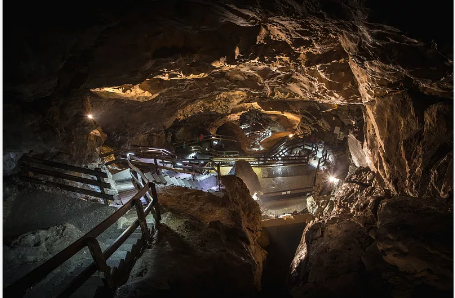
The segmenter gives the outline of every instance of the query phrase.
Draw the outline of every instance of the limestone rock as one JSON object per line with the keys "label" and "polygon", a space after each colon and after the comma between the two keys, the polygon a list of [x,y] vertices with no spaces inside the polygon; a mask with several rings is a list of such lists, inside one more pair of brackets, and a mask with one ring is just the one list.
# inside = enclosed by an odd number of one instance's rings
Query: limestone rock
{"label": "limestone rock", "polygon": [[249,162],[240,160],[235,162],[235,176],[236,176],[242,179],[242,180],[248,188],[251,195],[255,193],[261,193],[262,191],[262,187],[256,174],[253,170]]}
{"label": "limestone rock", "polygon": [[449,297],[453,287],[452,279],[453,275],[452,238],[447,236],[452,234],[453,214],[449,203],[437,197],[427,198],[397,197],[387,190],[382,189],[376,175],[365,168],[360,168],[349,176],[335,194],[334,207],[330,213],[323,213],[306,227],[292,264],[290,275],[290,292],[293,297],[380,297],[419,297],[433,293],[442,297]]}
{"label": "limestone rock", "polygon": [[159,297],[235,297],[253,297],[261,285],[262,264],[266,253],[257,242],[261,234],[261,215],[259,207],[249,194],[248,189],[238,177],[226,177],[223,182],[229,192],[222,197],[200,191],[174,187],[159,188],[160,203],[163,209],[163,220],[152,248],[146,250],[133,269],[128,282],[118,290],[117,297],[148,297],[152,295]]}

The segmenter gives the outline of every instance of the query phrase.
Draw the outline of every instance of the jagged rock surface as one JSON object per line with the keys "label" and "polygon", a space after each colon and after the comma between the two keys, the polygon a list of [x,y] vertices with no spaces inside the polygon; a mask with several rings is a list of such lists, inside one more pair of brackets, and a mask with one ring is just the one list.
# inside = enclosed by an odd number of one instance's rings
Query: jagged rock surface
{"label": "jagged rock surface", "polygon": [[128,282],[118,290],[117,297],[181,297],[253,297],[255,292],[261,288],[262,266],[266,253],[257,243],[261,227],[261,215],[259,207],[249,194],[248,189],[239,178],[231,176],[222,180],[228,193],[220,196],[179,187],[168,187],[159,189],[160,203],[163,209],[162,222],[152,248],[146,250],[133,269]]}
{"label": "jagged rock surface", "polygon": [[[45,229],[37,230],[23,234],[15,238],[9,243],[3,246],[3,256],[4,264],[5,284],[10,284],[40,265],[65,248],[84,234],[72,224],[62,224]],[[66,274],[74,269],[81,261],[84,256],[90,256],[88,248],[73,257],[55,270],[40,283],[35,288],[42,289],[50,285],[59,283],[66,278]],[[46,295],[44,291],[41,295]]]}
{"label": "jagged rock surface", "polygon": [[[5,51],[9,58],[6,64],[5,97],[7,152],[41,152],[49,150],[77,153],[88,153],[83,141],[94,128],[91,122],[80,128],[81,116],[92,110],[96,120],[108,135],[108,141],[119,146],[129,142],[154,141],[155,135],[171,125],[173,121],[196,115],[211,116],[214,122],[236,111],[236,107],[245,103],[277,101],[313,101],[335,104],[364,104],[367,125],[366,148],[371,156],[369,165],[381,173],[386,184],[396,192],[414,196],[426,191],[428,163],[432,156],[439,161],[450,151],[445,144],[451,141],[451,123],[443,118],[451,115],[450,101],[453,89],[452,50],[450,11],[443,3],[419,4],[412,8],[390,1],[382,5],[367,1],[307,1],[300,4],[281,0],[256,2],[204,1],[146,1],[123,7],[91,3],[89,13],[80,2],[67,10],[65,14],[52,13],[41,4],[29,9],[34,13],[28,16],[34,28],[19,25],[7,35]],[[439,138],[432,138],[434,124],[445,126],[447,133]],[[400,13],[407,14],[410,10],[416,15],[403,23]],[[418,17],[439,16],[431,22],[422,22]],[[51,47],[43,46],[58,38],[59,43]],[[68,148],[69,141],[83,149]],[[53,29],[56,22],[60,30]],[[56,128],[50,132],[49,125]],[[38,16],[40,21],[32,22]]]}
{"label": "jagged rock surface", "polygon": [[[329,296],[335,293],[351,295],[352,290],[328,277],[341,276],[346,282],[357,283],[364,272],[376,293],[405,297],[446,290],[448,272],[441,263],[446,257],[445,248],[429,246],[426,239],[398,230],[399,220],[431,238],[440,231],[428,231],[413,219],[422,216],[446,223],[449,212],[444,204],[451,204],[453,195],[453,102],[453,6],[450,1],[418,1],[412,4],[395,1],[305,1],[300,3],[284,0],[252,1],[139,1],[129,5],[114,5],[100,1],[87,3],[83,1],[71,2],[57,10],[52,4],[38,2],[8,9],[9,23],[5,36],[4,152],[15,155],[62,152],[76,161],[93,160],[106,132],[108,144],[119,147],[130,144],[165,146],[170,139],[164,130],[177,121],[201,119],[196,126],[208,127],[212,131],[249,108],[258,106],[280,112],[285,110],[287,118],[302,123],[301,131],[308,133],[316,120],[304,113],[297,103],[303,101],[343,105],[357,104],[363,111],[365,136],[359,139],[358,147],[364,151],[364,163],[377,174],[374,181],[367,179],[344,185],[323,218],[309,226],[294,265],[298,267],[295,293],[310,293],[312,288],[322,290]],[[329,266],[319,265],[319,260],[342,256],[348,247],[348,257],[342,266],[353,268],[335,271]],[[6,156],[7,168],[12,170],[16,161]],[[404,205],[411,215],[402,218],[399,212]],[[313,246],[320,256],[302,253]],[[330,249],[331,242],[337,249],[334,256],[321,248]],[[411,243],[423,248],[416,252],[407,246]],[[274,106],[275,101],[287,105],[290,109]],[[398,248],[409,251],[411,258],[407,258]],[[87,113],[93,113],[96,122],[87,119]],[[435,260],[426,250],[437,251]],[[395,242],[397,235],[408,243]],[[353,287],[362,293],[365,288]]]}
{"label": "jagged rock surface", "polygon": [[258,177],[254,171],[249,163],[250,162],[240,160],[235,162],[235,176],[241,178],[248,188],[251,195],[255,193],[257,193],[262,192],[262,188]]}
{"label": "jagged rock surface", "polygon": [[385,191],[380,188],[374,174],[365,169],[360,169],[347,178],[345,183],[336,191],[334,207],[331,212],[313,221],[306,227],[291,267],[290,290],[293,297],[419,297],[432,294],[441,297],[450,297],[453,286],[452,282],[453,274],[452,241],[451,237],[452,233],[453,215],[450,202],[438,198],[426,199],[401,196],[392,196],[390,191]]}

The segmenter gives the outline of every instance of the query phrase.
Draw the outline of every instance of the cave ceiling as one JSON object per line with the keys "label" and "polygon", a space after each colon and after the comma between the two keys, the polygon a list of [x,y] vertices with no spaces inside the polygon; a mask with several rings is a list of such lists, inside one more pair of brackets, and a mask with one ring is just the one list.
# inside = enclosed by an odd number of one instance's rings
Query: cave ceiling
{"label": "cave ceiling", "polygon": [[[293,102],[312,102],[342,105],[363,105],[412,90],[422,95],[451,99],[453,84],[451,27],[443,27],[451,22],[443,16],[422,23],[426,5],[419,10],[391,1],[380,4],[369,1],[309,1],[301,2],[275,0],[271,1],[139,1],[129,5],[108,5],[103,1],[95,3],[71,3],[67,7],[33,3],[25,13],[11,9],[5,39],[5,109],[7,116],[6,132],[7,150],[14,151],[40,150],[59,147],[60,143],[78,139],[76,134],[93,131],[99,124],[109,140],[119,145],[138,134],[154,133],[170,127],[175,122],[200,114],[220,123],[258,104],[276,101],[292,106]],[[80,114],[93,112],[97,124],[88,124],[74,132],[73,127],[80,119]],[[42,136],[48,126],[57,133]],[[415,13],[415,18],[401,19],[406,13]],[[300,114],[297,109],[291,112],[290,116]],[[442,1],[438,13],[444,13]]]}

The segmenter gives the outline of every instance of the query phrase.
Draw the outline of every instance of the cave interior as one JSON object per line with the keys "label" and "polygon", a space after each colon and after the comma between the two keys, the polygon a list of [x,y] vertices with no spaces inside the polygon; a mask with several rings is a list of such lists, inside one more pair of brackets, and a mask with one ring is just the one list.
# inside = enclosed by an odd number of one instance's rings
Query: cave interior
{"label": "cave interior", "polygon": [[294,298],[377,297],[453,297],[453,2],[438,0],[429,2],[330,0],[295,1],[289,0],[239,1],[234,0],[136,1],[121,4],[84,0],[66,3],[4,3],[3,76],[3,286],[5,297],[290,297]]}

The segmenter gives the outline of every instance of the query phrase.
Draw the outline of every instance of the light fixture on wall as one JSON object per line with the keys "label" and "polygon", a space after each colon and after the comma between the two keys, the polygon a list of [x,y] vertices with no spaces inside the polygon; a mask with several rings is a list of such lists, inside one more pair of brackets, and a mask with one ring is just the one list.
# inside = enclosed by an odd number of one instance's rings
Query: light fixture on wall
{"label": "light fixture on wall", "polygon": [[332,176],[330,176],[329,179],[329,181],[333,183],[336,183],[340,180]]}

